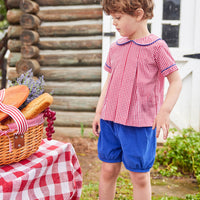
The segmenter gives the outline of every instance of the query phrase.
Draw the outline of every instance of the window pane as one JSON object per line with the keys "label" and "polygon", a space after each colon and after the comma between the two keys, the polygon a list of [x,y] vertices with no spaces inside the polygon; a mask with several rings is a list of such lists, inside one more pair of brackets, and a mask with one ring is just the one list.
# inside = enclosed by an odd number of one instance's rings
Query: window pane
{"label": "window pane", "polygon": [[162,30],[163,28],[162,33],[162,39],[165,40],[169,47],[179,47],[179,27],[181,26],[177,25],[173,26],[169,24],[164,24]]}
{"label": "window pane", "polygon": [[180,20],[180,0],[164,0],[163,11],[163,20]]}

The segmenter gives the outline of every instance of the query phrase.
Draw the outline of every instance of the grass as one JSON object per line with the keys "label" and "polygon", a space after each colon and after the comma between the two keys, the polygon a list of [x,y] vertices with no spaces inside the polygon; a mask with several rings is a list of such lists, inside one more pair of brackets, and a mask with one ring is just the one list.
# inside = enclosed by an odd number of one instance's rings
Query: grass
{"label": "grass", "polygon": [[[130,181],[126,176],[122,175],[118,178],[117,182],[116,191],[115,200],[132,200],[132,192],[133,190],[132,185]],[[98,182],[94,182],[87,185],[83,185],[82,191],[81,200],[98,200],[98,190],[99,184]],[[168,195],[162,196],[154,196],[153,195],[152,200],[200,200],[200,193],[199,193],[195,195],[186,195],[186,197],[184,198],[174,197],[176,196],[171,197],[167,196]]]}
{"label": "grass", "polygon": [[[117,181],[117,186],[116,191],[117,191],[115,196],[115,200],[132,200],[132,189],[133,191],[132,184],[126,178],[120,177],[119,177]],[[99,184],[97,181],[96,183],[92,183],[83,186],[81,200],[97,200],[98,198],[98,188]],[[163,197],[152,197],[152,200],[184,200],[184,199],[176,197],[171,197],[165,196]],[[192,198],[187,199],[190,200],[199,200],[199,198],[195,198],[196,197]]]}
{"label": "grass", "polygon": [[[120,175],[117,180],[116,187],[116,192],[117,190],[115,197],[116,200],[131,200],[133,195],[133,187],[129,178],[129,176],[128,172],[121,172]],[[82,192],[81,200],[94,200],[98,199],[98,190],[99,184],[98,182],[94,182],[87,185],[83,185]]]}
{"label": "grass", "polygon": [[[121,172],[117,180],[116,187],[116,191],[115,200],[132,200],[133,192],[133,187],[131,183],[131,181],[129,177],[129,173],[126,171],[122,171],[124,172]],[[83,185],[82,192],[81,200],[97,200],[98,198],[98,191],[99,183],[97,182],[92,182],[86,185]],[[170,197],[166,195],[164,196],[154,196],[153,195],[152,200],[193,200],[200,200],[200,193],[195,196],[196,195],[187,195],[185,199],[177,197]],[[166,183],[165,184],[166,186]]]}
{"label": "grass", "polygon": [[[128,171],[121,171],[119,176],[117,180],[116,187],[116,191],[115,200],[132,200],[133,192],[133,188],[129,175]],[[98,192],[99,182],[97,181],[92,181],[88,183],[90,184],[84,184],[82,190],[81,200],[98,200]],[[174,196],[168,196],[167,194],[163,196],[156,196],[153,194],[152,200],[200,200],[200,193],[199,193],[195,195],[186,195],[186,197],[185,198],[181,198]],[[155,181],[152,177],[152,186],[155,185],[162,187],[166,186],[165,187],[169,184],[171,185],[173,183],[166,181],[162,181],[166,179],[160,180],[155,179]],[[171,178],[167,178],[166,180],[170,179]],[[171,186],[175,187],[174,185]]]}
{"label": "grass", "polygon": [[91,183],[87,185],[83,185],[82,191],[81,200],[93,200],[98,199],[98,191],[99,183],[97,182],[93,182],[95,183]]}

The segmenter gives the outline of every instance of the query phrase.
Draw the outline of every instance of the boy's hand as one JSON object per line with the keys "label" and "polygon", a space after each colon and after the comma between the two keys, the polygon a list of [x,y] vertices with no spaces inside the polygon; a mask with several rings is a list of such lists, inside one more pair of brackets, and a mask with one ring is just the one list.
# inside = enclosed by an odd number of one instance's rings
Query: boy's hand
{"label": "boy's hand", "polygon": [[93,134],[98,137],[99,137],[100,129],[100,115],[98,114],[96,114],[94,119],[93,122],[92,126],[93,130]]}
{"label": "boy's hand", "polygon": [[153,127],[152,127],[153,129],[157,128],[156,132],[156,136],[159,137],[160,131],[161,128],[163,131],[163,138],[166,139],[167,139],[168,135],[170,118],[169,120],[169,117],[170,113],[172,110],[177,100],[180,93],[182,84],[181,79],[181,78],[178,71],[177,71],[170,73],[167,77],[167,78],[169,82],[169,86],[164,103],[163,103],[159,112],[154,121]]}
{"label": "boy's hand", "polygon": [[165,111],[160,111],[156,117],[154,121],[153,127],[151,128],[155,129],[156,127],[156,137],[158,138],[160,134],[160,131],[162,128],[163,132],[163,139],[165,139],[166,140],[168,136],[169,130],[169,124],[170,120],[169,117],[169,113]]}

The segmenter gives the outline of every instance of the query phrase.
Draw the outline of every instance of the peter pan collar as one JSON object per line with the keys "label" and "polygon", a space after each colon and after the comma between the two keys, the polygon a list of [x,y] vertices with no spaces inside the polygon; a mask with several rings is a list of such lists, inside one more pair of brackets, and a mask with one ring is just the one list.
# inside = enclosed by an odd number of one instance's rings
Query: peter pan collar
{"label": "peter pan collar", "polygon": [[130,42],[132,42],[136,44],[137,45],[142,46],[146,46],[151,45],[158,41],[159,40],[160,40],[162,39],[157,36],[153,34],[150,34],[149,36],[142,38],[141,38],[134,40],[130,40],[126,37],[123,37],[117,40],[116,43],[118,45],[124,45]]}

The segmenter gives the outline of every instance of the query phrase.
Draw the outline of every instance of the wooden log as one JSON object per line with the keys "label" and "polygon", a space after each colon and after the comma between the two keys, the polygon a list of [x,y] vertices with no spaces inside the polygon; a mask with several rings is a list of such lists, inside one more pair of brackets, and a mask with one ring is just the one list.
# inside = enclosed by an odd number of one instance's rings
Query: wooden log
{"label": "wooden log", "polygon": [[56,26],[39,26],[38,31],[39,35],[42,37],[57,37],[61,36],[65,37],[70,36],[81,36],[98,35],[102,35],[102,25],[100,24],[91,24],[81,25],[80,23],[80,25]]}
{"label": "wooden log", "polygon": [[[66,6],[70,5],[74,5],[89,4],[87,5],[92,4],[100,4],[100,0],[55,0],[57,1],[53,0],[35,0],[35,2],[36,2],[41,6],[60,6],[64,5],[62,6],[66,5]],[[11,0],[14,1],[16,0]]]}
{"label": "wooden log", "polygon": [[90,39],[90,40],[86,38],[85,40],[54,40],[44,41],[40,40],[38,44],[38,47],[42,50],[55,50],[60,49],[64,50],[71,49],[101,49],[102,47],[102,40],[100,39]]}
{"label": "wooden log", "polygon": [[38,74],[40,70],[40,66],[38,62],[36,61],[38,60],[32,59],[27,59],[29,60],[23,59],[22,59],[16,63],[16,70],[18,74],[22,74],[26,72],[31,69],[32,69],[33,74],[36,75]]}
{"label": "wooden log", "polygon": [[27,29],[37,29],[41,22],[40,20],[37,16],[30,14],[23,14],[20,19],[20,26],[21,24],[22,28]]}
{"label": "wooden log", "polygon": [[102,10],[101,8],[87,9],[76,9],[70,10],[66,9],[60,10],[61,9],[57,10],[56,11],[56,7],[55,10],[42,10],[37,13],[37,16],[43,21],[51,21],[49,22],[56,21],[68,21],[75,20],[92,19],[101,19],[102,17]]}
{"label": "wooden log", "polygon": [[[43,41],[39,41],[39,35],[36,31],[35,34],[37,34],[37,39],[33,39],[35,40],[35,42],[30,42],[29,40],[28,44],[23,40],[28,38],[23,36],[21,36],[22,42],[24,44],[30,45],[37,44],[38,41],[38,46],[40,50],[56,50],[60,49],[65,50],[72,49],[76,50],[76,49],[80,50],[81,49],[101,49],[102,47],[102,41],[101,39],[93,40],[87,40],[89,39],[81,40],[55,40]],[[21,48],[21,40],[11,39],[9,40],[8,41],[8,49],[11,51],[16,52],[20,52]],[[31,37],[35,38],[33,33],[31,31]],[[22,35],[24,35],[24,32],[22,32]],[[30,33],[29,30],[28,33]],[[30,40],[32,41],[32,39]]]}
{"label": "wooden log", "polygon": [[37,58],[39,54],[39,48],[35,46],[33,46],[25,45],[21,47],[21,50],[22,58],[28,59],[31,58]]}
{"label": "wooden log", "polygon": [[80,81],[100,81],[101,79],[101,67],[76,67],[74,68],[68,67],[66,68],[41,68],[40,72],[43,74],[46,81],[71,81],[75,80]]}
{"label": "wooden log", "polygon": [[86,54],[65,54],[61,55],[57,54],[53,55],[40,55],[38,59],[39,63],[43,66],[50,66],[54,65],[67,66],[65,65],[72,66],[72,65],[79,66],[84,66],[82,65],[88,66],[97,65],[101,65],[101,53],[90,53]]}
{"label": "wooden log", "polygon": [[57,111],[56,114],[56,118],[55,123],[54,121],[55,126],[63,126],[80,127],[82,123],[84,126],[85,127],[90,127],[92,126],[92,122],[94,118],[95,114],[95,112],[65,112]]}
{"label": "wooden log", "polygon": [[23,30],[20,37],[20,41],[21,41],[23,45],[32,45],[37,44],[39,40],[39,36],[38,32],[30,30]]}
{"label": "wooden log", "polygon": [[20,0],[7,0],[7,5],[8,9],[17,8],[19,8]]}
{"label": "wooden log", "polygon": [[[33,1],[39,4],[39,6],[60,6],[77,5],[85,5],[89,4],[87,5],[96,4],[100,4],[100,0],[55,0],[57,1],[53,0],[35,0]],[[19,8],[20,2],[20,0],[7,0],[7,5],[9,9],[14,8]]]}
{"label": "wooden log", "polygon": [[10,81],[14,80],[19,76],[17,72],[15,67],[8,67],[7,72],[7,76],[8,80],[12,80]]}
{"label": "wooden log", "polygon": [[66,95],[83,96],[99,96],[101,91],[101,83],[99,82],[84,82],[78,81],[74,82],[70,81],[66,82],[50,82],[46,81],[45,89],[47,92],[51,92],[53,89],[53,94],[56,95]]}
{"label": "wooden log", "polygon": [[17,62],[21,59],[21,53],[15,52],[10,52],[9,56],[8,57],[8,66],[13,67],[15,67]]}
{"label": "wooden log", "polygon": [[8,49],[12,52],[20,52],[21,48],[21,41],[20,40],[10,39],[9,38],[8,42],[7,46],[8,44]]}
{"label": "wooden log", "polygon": [[23,13],[21,10],[17,9],[10,9],[12,10],[8,10],[7,13],[7,19],[10,25],[13,24],[19,24],[20,23],[20,19]]}
{"label": "wooden log", "polygon": [[84,54],[52,54],[42,55],[40,54],[39,58],[38,56],[38,60],[41,66],[50,66],[54,65],[61,66],[73,66],[73,65],[77,66],[81,66],[86,65],[84,66],[89,66],[93,65],[93,66],[97,65],[97,66],[101,65],[102,54],[100,53],[86,53]]}
{"label": "wooden log", "polygon": [[54,100],[52,106],[51,104],[51,108],[54,110],[67,111],[89,111],[94,112],[96,108],[98,101],[99,97],[83,97],[65,96],[54,96]]}
{"label": "wooden log", "polygon": [[29,0],[21,0],[20,3],[20,8],[23,12],[27,13],[36,14],[39,10],[39,5],[33,1]]}
{"label": "wooden log", "polygon": [[8,38],[19,38],[22,32],[22,27],[20,26],[16,26],[10,25],[8,28]]}

